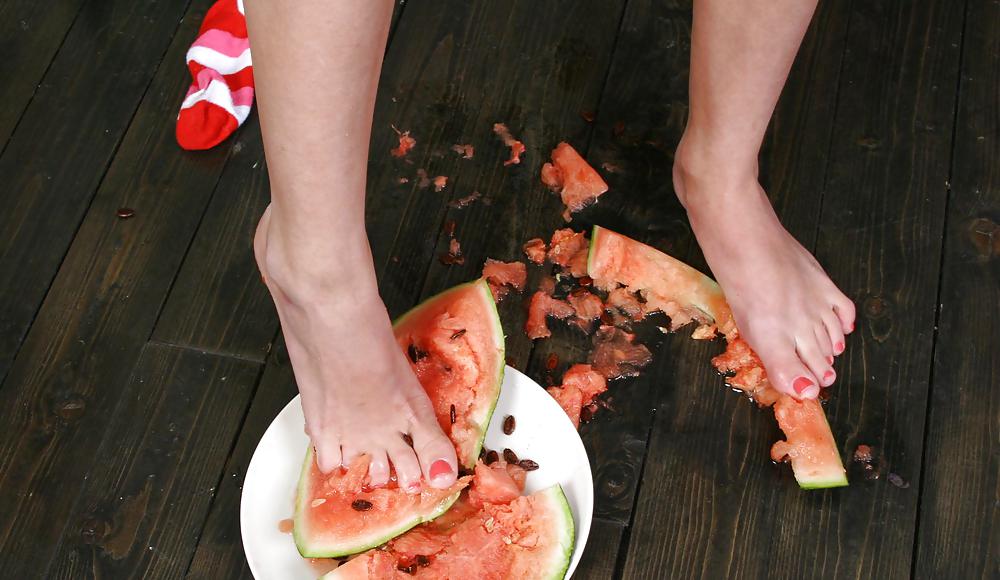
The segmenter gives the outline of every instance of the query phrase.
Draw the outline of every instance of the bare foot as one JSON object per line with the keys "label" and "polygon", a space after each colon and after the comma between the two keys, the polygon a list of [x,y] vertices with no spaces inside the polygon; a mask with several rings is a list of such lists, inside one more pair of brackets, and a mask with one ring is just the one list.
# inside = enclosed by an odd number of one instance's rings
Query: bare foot
{"label": "bare foot", "polygon": [[[370,459],[369,476],[372,487],[387,484],[394,469],[400,487],[414,493],[421,488],[421,475],[432,487],[443,488],[455,483],[457,463],[454,447],[440,429],[432,406],[393,337],[390,320],[377,290],[370,252],[362,232],[353,249],[326,247],[327,241],[308,239],[299,232],[292,236],[284,234],[283,225],[269,206],[259,223],[253,245],[259,268],[276,305],[303,406],[308,433],[317,452],[319,468],[325,473],[365,453]],[[412,448],[405,439],[404,434],[412,440]]]}
{"label": "bare foot", "polygon": [[855,306],[833,283],[813,256],[790,235],[781,224],[757,179],[756,167],[734,168],[731,163],[686,142],[686,135],[676,152],[673,175],[675,190],[686,209],[694,232],[709,265],[725,293],[741,335],[761,358],[773,387],[797,398],[816,398],[821,388],[830,386],[837,379],[831,363],[845,348],[844,335],[854,330]]}

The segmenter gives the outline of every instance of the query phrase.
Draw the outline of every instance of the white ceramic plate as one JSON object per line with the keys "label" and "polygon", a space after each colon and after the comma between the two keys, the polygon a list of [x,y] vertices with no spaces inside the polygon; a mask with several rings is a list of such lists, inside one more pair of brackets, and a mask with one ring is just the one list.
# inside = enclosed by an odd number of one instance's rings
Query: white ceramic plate
{"label": "white ceramic plate", "polygon": [[[587,455],[576,429],[556,402],[535,382],[515,369],[507,366],[500,397],[486,436],[486,448],[499,450],[510,448],[521,457],[535,460],[541,467],[528,475],[525,492],[530,493],[557,483],[561,484],[573,513],[576,529],[575,549],[567,578],[575,570],[587,541],[593,512],[593,480]],[[304,418],[297,396],[278,415],[264,434],[254,453],[247,472],[241,498],[240,516],[243,545],[250,569],[257,580],[314,580],[320,575],[316,568],[298,554],[291,535],[279,530],[279,521],[292,517],[296,485],[308,440],[304,432]],[[508,414],[516,418],[516,430],[509,436],[503,434],[502,422]]]}

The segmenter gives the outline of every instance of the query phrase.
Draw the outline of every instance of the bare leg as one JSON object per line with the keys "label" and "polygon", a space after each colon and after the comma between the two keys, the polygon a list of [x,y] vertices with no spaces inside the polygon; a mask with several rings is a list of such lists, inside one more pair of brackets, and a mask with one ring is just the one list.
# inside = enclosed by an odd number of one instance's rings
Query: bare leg
{"label": "bare leg", "polygon": [[757,158],[765,130],[816,5],[816,0],[695,0],[692,37],[689,122],[674,159],[674,186],[687,211],[694,231],[711,268],[727,295],[743,337],[760,355],[773,385],[780,391],[802,398],[816,398],[820,388],[834,383],[833,358],[844,350],[844,335],[854,330],[854,304],[835,287],[816,260],[782,227],[757,179]]}
{"label": "bare leg", "polygon": [[[259,266],[276,305],[303,405],[309,435],[318,452],[320,468],[326,472],[364,453],[371,457],[369,472],[373,486],[387,482],[392,463],[402,488],[417,489],[422,474],[435,488],[453,484],[457,468],[454,448],[439,427],[430,403],[395,341],[387,313],[380,298],[364,225],[364,203],[367,157],[378,78],[393,5],[392,0],[247,0],[246,7],[252,45],[260,117],[271,184],[272,202],[259,224],[254,246]],[[413,449],[405,443],[402,434],[412,435]]]}

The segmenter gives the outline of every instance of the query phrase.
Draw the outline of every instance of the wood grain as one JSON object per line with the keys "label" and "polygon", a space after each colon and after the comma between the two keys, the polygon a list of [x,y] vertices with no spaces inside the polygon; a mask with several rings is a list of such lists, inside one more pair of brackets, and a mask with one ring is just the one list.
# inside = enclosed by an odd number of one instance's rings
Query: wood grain
{"label": "wood grain", "polygon": [[[874,445],[892,468],[909,480],[919,468],[930,341],[937,284],[937,259],[943,204],[954,94],[931,89],[953,85],[961,23],[943,3],[916,9],[908,3],[880,2],[853,5],[842,75],[831,78],[828,72],[837,62],[815,63],[817,78],[838,83],[839,90],[817,239],[817,256],[837,283],[860,305],[859,329],[837,367],[840,378],[826,409],[846,460],[859,442]],[[759,413],[738,401],[706,397],[696,402],[667,395],[658,412],[624,576],[645,577],[653,571],[679,577],[908,577],[915,520],[915,489],[899,490],[882,479],[868,482],[853,467],[851,488],[807,493],[798,491],[786,468],[767,465],[767,446],[778,436]],[[711,384],[711,370],[689,368],[695,357],[684,356],[677,373],[703,385]],[[729,438],[709,442],[720,416]],[[823,167],[819,160],[798,159],[806,167]],[[792,168],[773,166],[770,179]],[[831,39],[843,38],[843,28],[831,31]],[[672,508],[663,504],[662,497],[673,497]]]}
{"label": "wood grain", "polygon": [[5,79],[0,85],[0,102],[3,106],[0,110],[0,152],[2,152],[17,123],[34,94],[85,0],[60,0],[42,3],[31,0],[8,0],[0,3],[0,53],[3,57],[0,61],[0,79]]}
{"label": "wood grain", "polygon": [[[0,513],[6,514],[0,526],[0,551],[20,557],[0,559],[0,577],[24,577],[41,561],[48,561],[75,499],[78,484],[91,466],[82,460],[102,441],[110,415],[149,334],[228,154],[225,147],[196,155],[180,153],[173,138],[173,116],[162,112],[174,110],[188,83],[184,67],[166,67],[156,76],[79,230],[0,392],[0,423],[5,426],[0,436]],[[169,61],[180,62],[208,2],[204,0],[189,11],[183,27],[166,55]],[[134,207],[136,216],[126,220],[115,217],[117,207]],[[84,410],[64,417],[62,409],[68,406]]]}
{"label": "wood grain", "polygon": [[46,575],[63,578],[181,578],[219,484],[220,475],[238,432],[258,378],[260,364],[158,344],[148,344],[121,396],[119,406],[106,418],[108,426],[102,443],[89,455],[97,468],[84,478],[79,499],[68,519],[61,543]]}
{"label": "wood grain", "polygon": [[247,468],[254,451],[264,432],[280,411],[297,393],[291,367],[283,343],[279,342],[272,352],[235,446],[227,462],[213,503],[186,576],[192,579],[219,580],[251,577],[243,549],[239,521],[240,497]]}
{"label": "wood grain", "polygon": [[1000,339],[1000,167],[1000,118],[996,104],[1000,101],[1000,35],[1000,4],[969,1],[965,18],[960,85],[952,163],[940,302],[923,470],[914,574],[916,578],[1000,578],[1000,438],[1000,362],[994,346]]}
{"label": "wood grain", "polygon": [[[185,10],[186,1],[119,1],[91,2],[83,10],[41,82],[0,158],[0,171],[5,211],[0,212],[0,295],[18,298],[0,302],[0,381],[6,375],[88,207],[157,68]],[[176,108],[179,98],[171,94],[156,114]],[[183,55],[172,57],[171,62],[183,62]],[[121,191],[121,198],[128,199],[127,191]],[[189,16],[199,19],[197,10]]]}

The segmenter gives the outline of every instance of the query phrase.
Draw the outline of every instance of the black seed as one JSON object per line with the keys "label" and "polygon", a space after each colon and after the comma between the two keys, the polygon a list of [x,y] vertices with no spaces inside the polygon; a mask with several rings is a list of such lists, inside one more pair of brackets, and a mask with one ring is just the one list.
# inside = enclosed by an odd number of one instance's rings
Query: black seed
{"label": "black seed", "polygon": [[450,338],[451,340],[455,340],[466,334],[467,330],[465,329],[461,329],[452,334]]}
{"label": "black seed", "polygon": [[401,435],[403,440],[405,441],[408,446],[413,447],[413,442],[412,437],[408,434],[403,434]]}
{"label": "black seed", "polygon": [[413,363],[415,363],[424,358],[429,354],[427,352],[422,350],[414,344],[410,344],[408,347],[407,352],[410,359]]}
{"label": "black seed", "polygon": [[456,408],[454,404],[453,403],[450,407],[450,420],[451,424],[455,424],[456,422]]}
{"label": "black seed", "polygon": [[415,560],[416,564],[421,567],[425,567],[430,565],[430,558],[425,555],[416,555]]}
{"label": "black seed", "polygon": [[372,509],[373,505],[371,502],[363,499],[357,499],[352,502],[351,506],[354,510],[359,511],[367,511]]}
{"label": "black seed", "polygon": [[485,464],[490,465],[494,463],[499,460],[499,455],[496,450],[492,450],[487,453],[485,460]]}
{"label": "black seed", "polygon": [[510,448],[505,448],[503,451],[503,455],[504,459],[507,463],[511,463],[515,464],[519,461],[517,456]]}
{"label": "black seed", "polygon": [[511,435],[514,431],[516,427],[516,421],[514,415],[509,415],[504,418],[503,424],[503,431],[505,435]]}
{"label": "black seed", "polygon": [[116,211],[116,215],[118,218],[125,219],[131,218],[135,215],[135,211],[131,208],[126,207],[122,207]]}
{"label": "black seed", "polygon": [[401,564],[396,568],[400,571],[411,575],[415,574],[416,568],[416,564],[410,564],[408,567]]}
{"label": "black seed", "polygon": [[532,460],[528,459],[523,459],[518,462],[519,466],[526,471],[533,471],[539,469],[538,463]]}

